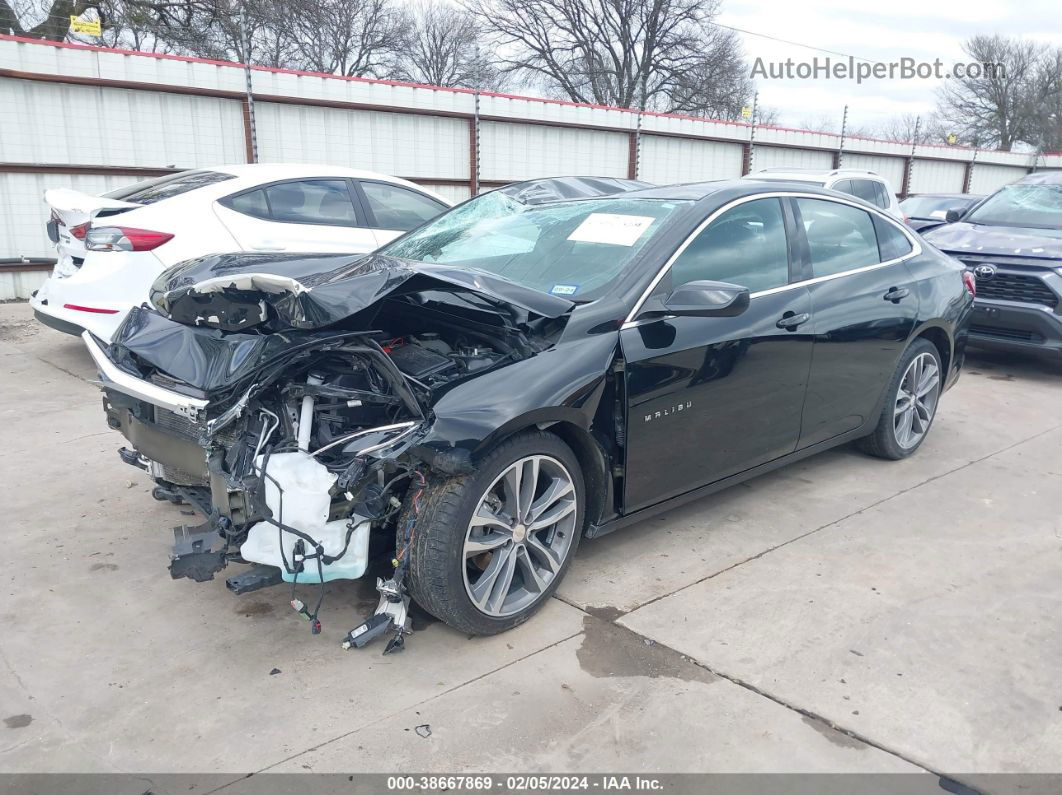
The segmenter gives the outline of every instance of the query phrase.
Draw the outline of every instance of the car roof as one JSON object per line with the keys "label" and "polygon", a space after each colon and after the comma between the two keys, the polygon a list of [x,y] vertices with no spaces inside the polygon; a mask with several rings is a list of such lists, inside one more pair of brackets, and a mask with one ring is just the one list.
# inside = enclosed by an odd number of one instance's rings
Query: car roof
{"label": "car roof", "polygon": [[846,168],[828,169],[776,167],[761,170],[744,176],[745,179],[782,180],[813,181],[826,181],[834,177],[849,178],[870,178],[878,181],[885,182],[884,178],[871,170]]}
{"label": "car roof", "polygon": [[1053,171],[1041,171],[1032,173],[1017,181],[1021,184],[1062,184],[1062,170],[1055,170]]}
{"label": "car roof", "polygon": [[[633,198],[698,201],[718,193],[726,191],[729,199],[764,192],[816,193],[833,198],[842,194],[817,186],[746,178],[721,180],[679,184],[649,188],[627,192],[604,198],[626,199]],[[844,194],[845,200],[854,198]]]}
{"label": "car roof", "polygon": [[610,177],[584,176],[562,176],[527,180],[513,183],[494,190],[524,205],[536,205],[582,198],[594,198],[653,187],[652,183],[629,179]]}
{"label": "car roof", "polygon": [[290,163],[257,163],[255,164],[229,164],[193,169],[197,171],[214,171],[233,175],[240,180],[239,188],[251,187],[257,184],[287,179],[333,177],[385,182],[408,187],[437,199],[450,207],[454,203],[429,188],[401,178],[382,173],[334,165]]}
{"label": "car roof", "polygon": [[264,180],[303,176],[329,175],[368,179],[397,180],[398,178],[377,172],[355,169],[337,165],[290,163],[257,163],[255,164],[227,164],[208,167],[200,170],[228,173],[238,177],[251,177]]}

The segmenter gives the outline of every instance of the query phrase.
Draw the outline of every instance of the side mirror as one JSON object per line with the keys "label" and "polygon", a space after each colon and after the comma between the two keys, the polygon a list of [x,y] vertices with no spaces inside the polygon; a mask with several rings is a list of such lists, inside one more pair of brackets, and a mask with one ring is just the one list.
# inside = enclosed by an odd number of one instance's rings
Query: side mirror
{"label": "side mirror", "polygon": [[675,289],[663,302],[663,309],[666,313],[677,316],[714,317],[730,317],[742,314],[749,307],[750,297],[748,289],[734,284],[706,280],[686,282]]}
{"label": "side mirror", "polygon": [[945,218],[946,223],[954,223],[960,220],[964,213],[962,210],[956,209],[950,209],[946,211]]}

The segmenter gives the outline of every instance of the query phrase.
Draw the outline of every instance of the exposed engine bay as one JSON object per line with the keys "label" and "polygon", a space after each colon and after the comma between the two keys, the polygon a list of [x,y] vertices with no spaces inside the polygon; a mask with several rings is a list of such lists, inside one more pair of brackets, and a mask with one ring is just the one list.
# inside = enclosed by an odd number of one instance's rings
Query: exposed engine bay
{"label": "exposed engine bay", "polygon": [[[170,575],[208,581],[231,562],[255,565],[226,583],[237,594],[284,582],[292,584],[292,606],[320,632],[318,615],[328,581],[359,578],[366,573],[373,537],[394,544],[393,577],[379,580],[380,604],[375,615],[348,635],[345,646],[361,646],[384,634],[392,635],[387,651],[403,646],[409,598],[401,587],[408,559],[403,555],[415,529],[420,496],[429,476],[461,474],[470,467],[467,450],[421,446],[432,420],[432,407],[447,391],[469,379],[529,357],[553,344],[565,321],[485,300],[476,293],[438,288],[398,291],[328,328],[279,331],[263,328],[276,313],[255,291],[262,286],[231,282],[228,288],[183,294],[183,303],[133,309],[109,349],[86,333],[86,342],[100,369],[108,425],[124,434],[133,447],[119,451],[124,460],[149,472],[157,499],[190,504],[207,518],[197,527],[176,527]],[[297,599],[296,586],[314,586],[316,605]],[[185,312],[179,324],[168,316]],[[272,295],[287,301],[283,289]]]}

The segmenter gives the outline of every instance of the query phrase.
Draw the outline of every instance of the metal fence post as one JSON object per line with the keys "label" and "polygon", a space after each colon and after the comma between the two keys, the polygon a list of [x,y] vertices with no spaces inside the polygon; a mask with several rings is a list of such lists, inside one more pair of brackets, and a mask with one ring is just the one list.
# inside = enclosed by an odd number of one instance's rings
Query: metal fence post
{"label": "metal fence post", "polygon": [[247,29],[244,5],[241,5],[240,16],[240,21],[245,79],[245,96],[243,103],[247,157],[247,163],[258,163],[258,153],[252,79],[250,37]]}

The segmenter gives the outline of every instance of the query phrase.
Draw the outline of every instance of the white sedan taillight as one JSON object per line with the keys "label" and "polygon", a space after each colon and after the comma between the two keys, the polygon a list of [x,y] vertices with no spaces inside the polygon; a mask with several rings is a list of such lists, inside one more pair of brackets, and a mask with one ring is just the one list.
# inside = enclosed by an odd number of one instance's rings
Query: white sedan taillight
{"label": "white sedan taillight", "polygon": [[86,248],[91,251],[150,251],[174,238],[173,234],[140,229],[119,227],[92,227],[88,230],[85,240]]}

